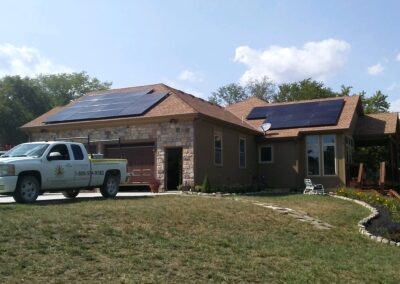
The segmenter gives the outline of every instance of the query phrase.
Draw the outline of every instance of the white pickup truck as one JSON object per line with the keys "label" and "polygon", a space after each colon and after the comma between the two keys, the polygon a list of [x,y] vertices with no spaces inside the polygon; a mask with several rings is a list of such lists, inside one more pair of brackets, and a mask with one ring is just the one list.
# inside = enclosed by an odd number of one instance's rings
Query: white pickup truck
{"label": "white pickup truck", "polygon": [[46,191],[61,191],[67,198],[75,198],[79,193],[80,189],[90,189],[100,187],[100,191],[103,197],[110,198],[115,197],[118,191],[120,182],[126,182],[126,170],[127,160],[123,159],[91,159],[88,154],[84,146],[80,143],[54,141],[52,142],[37,142],[20,144],[1,156],[0,161],[0,194],[12,195],[17,203],[32,203],[37,199],[38,195]]}

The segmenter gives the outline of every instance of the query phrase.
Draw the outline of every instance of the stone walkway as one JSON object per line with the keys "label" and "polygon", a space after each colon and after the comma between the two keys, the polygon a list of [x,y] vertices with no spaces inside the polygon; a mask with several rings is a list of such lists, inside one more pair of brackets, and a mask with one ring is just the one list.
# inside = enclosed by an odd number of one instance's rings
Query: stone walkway
{"label": "stone walkway", "polygon": [[[280,214],[289,216],[301,222],[302,222],[313,225],[316,228],[322,230],[328,230],[332,228],[334,228],[335,227],[331,225],[316,218],[310,216],[305,212],[299,210],[295,210],[290,208],[281,207],[271,204],[258,202],[257,200],[256,202],[248,201],[254,205],[262,207],[273,210],[278,213]],[[238,201],[242,201],[244,200],[238,198],[234,198],[234,200]]]}
{"label": "stone walkway", "polygon": [[276,205],[267,203],[263,203],[256,201],[248,200],[241,198],[235,197],[231,194],[222,194],[194,193],[190,193],[186,192],[186,196],[197,196],[213,198],[218,197],[216,198],[227,197],[233,197],[233,200],[241,202],[251,203],[251,204],[273,210],[280,214],[289,216],[299,221],[313,226],[318,229],[323,230],[328,230],[335,227],[334,226],[320,220],[316,218],[309,216],[305,211],[295,210],[290,208],[280,207]]}

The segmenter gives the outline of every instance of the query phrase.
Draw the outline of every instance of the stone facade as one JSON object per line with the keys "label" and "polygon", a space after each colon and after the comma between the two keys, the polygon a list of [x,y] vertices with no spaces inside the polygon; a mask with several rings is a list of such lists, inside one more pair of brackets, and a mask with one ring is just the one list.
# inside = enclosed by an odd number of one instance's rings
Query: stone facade
{"label": "stone facade", "polygon": [[[194,185],[194,132],[193,121],[174,121],[170,122],[166,122],[130,125],[113,127],[87,128],[69,130],[47,131],[36,132],[31,134],[31,140],[36,141],[51,140],[78,137],[86,137],[90,136],[90,140],[97,144],[98,152],[103,152],[103,143],[95,141],[113,140],[117,142],[120,137],[122,143],[130,143],[150,141],[155,142],[156,147],[155,168],[156,177],[161,182],[160,190],[164,191],[165,169],[165,149],[172,147],[182,147],[182,166],[183,170],[182,175],[182,180],[183,184]],[[83,140],[75,140],[79,142],[86,142]]]}

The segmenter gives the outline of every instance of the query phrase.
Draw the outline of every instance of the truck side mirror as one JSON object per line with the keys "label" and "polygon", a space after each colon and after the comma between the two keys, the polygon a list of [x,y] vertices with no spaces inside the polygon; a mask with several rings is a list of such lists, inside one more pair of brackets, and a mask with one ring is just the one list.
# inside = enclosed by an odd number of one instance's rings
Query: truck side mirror
{"label": "truck side mirror", "polygon": [[62,156],[60,152],[53,152],[49,153],[49,154],[47,158],[48,161],[57,160],[61,160],[62,158]]}

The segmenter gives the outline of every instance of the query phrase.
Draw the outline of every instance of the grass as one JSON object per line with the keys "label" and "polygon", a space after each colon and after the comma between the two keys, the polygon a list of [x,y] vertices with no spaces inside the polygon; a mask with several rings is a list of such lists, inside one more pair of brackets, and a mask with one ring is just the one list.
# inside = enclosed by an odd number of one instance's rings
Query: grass
{"label": "grass", "polygon": [[400,279],[400,248],[375,243],[361,236],[357,231],[357,222],[368,214],[367,210],[352,203],[327,197],[294,195],[281,197],[249,197],[242,200],[270,203],[303,211],[335,226],[333,230],[318,230],[311,225],[302,223],[288,216],[280,215],[271,210],[226,198],[205,198],[193,196],[165,196],[153,198],[140,198],[109,200],[91,199],[69,203],[39,203],[35,205],[0,205],[1,226],[0,237],[0,279],[4,282],[46,282],[54,283],[77,282],[111,282],[115,283],[156,282],[171,282],[176,283],[199,282],[324,283],[332,282],[381,283],[399,283]]}

